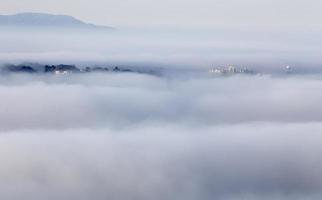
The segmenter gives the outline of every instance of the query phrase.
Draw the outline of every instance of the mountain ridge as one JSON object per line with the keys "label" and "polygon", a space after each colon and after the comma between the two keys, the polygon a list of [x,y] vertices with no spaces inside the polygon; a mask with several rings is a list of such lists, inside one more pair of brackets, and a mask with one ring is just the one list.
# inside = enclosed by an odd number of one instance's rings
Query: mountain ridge
{"label": "mountain ridge", "polygon": [[28,12],[22,12],[24,13],[19,13],[11,15],[0,15],[0,26],[4,26],[25,27],[31,26],[34,27],[51,27],[72,28],[95,29],[113,29],[112,27],[106,26],[102,26],[96,25],[89,23],[84,22],[72,16],[66,15],[50,14],[46,13]]}

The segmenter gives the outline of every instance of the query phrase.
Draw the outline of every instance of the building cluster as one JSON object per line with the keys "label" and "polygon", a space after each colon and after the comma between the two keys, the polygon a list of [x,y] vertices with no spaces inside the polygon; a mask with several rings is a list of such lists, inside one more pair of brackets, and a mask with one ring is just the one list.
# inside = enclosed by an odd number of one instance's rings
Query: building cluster
{"label": "building cluster", "polygon": [[31,65],[25,64],[23,64],[19,65],[6,65],[2,71],[6,72],[27,73],[49,73],[57,75],[63,75],[73,73],[79,73],[100,72],[110,72],[108,71],[115,72],[134,72],[133,70],[125,68],[117,67],[117,66],[113,68],[110,69],[106,67],[93,67],[79,68],[73,65],[66,65],[62,64],[58,65],[49,65],[29,64]]}
{"label": "building cluster", "polygon": [[94,65],[95,66],[79,67],[72,65],[61,64],[55,65],[46,65],[35,63],[24,63],[18,65],[10,64],[6,64],[0,67],[0,74],[14,73],[37,74],[51,74],[59,76],[63,75],[74,74],[100,73],[132,73],[145,74],[157,76],[162,76],[163,74],[162,69],[153,69],[141,67],[127,67],[119,66],[109,67]]}
{"label": "building cluster", "polygon": [[213,68],[209,70],[209,73],[215,75],[226,75],[243,74],[255,74],[255,71],[250,70],[246,67],[238,68],[230,65],[230,66],[225,67],[221,67]]}

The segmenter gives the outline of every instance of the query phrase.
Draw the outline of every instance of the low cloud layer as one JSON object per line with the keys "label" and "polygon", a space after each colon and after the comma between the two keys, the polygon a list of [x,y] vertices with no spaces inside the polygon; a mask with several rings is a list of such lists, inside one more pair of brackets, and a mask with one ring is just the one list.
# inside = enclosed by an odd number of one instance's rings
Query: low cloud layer
{"label": "low cloud layer", "polygon": [[1,136],[1,154],[0,181],[1,189],[0,198],[5,199],[126,199],[257,199],[321,199],[322,175],[320,171],[322,163],[319,158],[322,151],[320,146],[322,126],[320,123],[283,125],[279,124],[222,126],[197,129],[180,127],[151,126],[123,131],[99,130],[37,131],[30,131],[8,132]]}
{"label": "low cloud layer", "polygon": [[127,74],[93,74],[89,75],[74,75],[62,77],[50,76],[18,76],[0,77],[0,94],[1,98],[0,113],[1,118],[0,123],[1,130],[9,130],[30,128],[37,129],[101,128],[122,128],[128,126],[140,126],[146,123],[167,124],[180,124],[194,126],[206,126],[218,124],[231,124],[261,122],[279,123],[318,122],[322,120],[322,109],[318,106],[322,99],[321,89],[322,85],[320,77],[301,77],[275,78],[268,76],[239,76],[227,78],[200,77],[196,78],[161,78],[147,75]]}
{"label": "low cloud layer", "polygon": [[69,75],[65,76],[13,75],[0,77],[0,132],[0,198],[13,200],[17,199],[79,199],[138,199],[142,200],[153,199],[220,199],[224,200],[245,199],[321,199],[322,179],[321,169],[322,165],[321,152],[322,111],[319,105],[322,99],[321,91],[322,85],[320,76],[295,76],[283,77],[261,76],[236,76],[221,78],[205,76],[194,77],[184,76],[172,76],[158,77],[135,74],[106,74]]}

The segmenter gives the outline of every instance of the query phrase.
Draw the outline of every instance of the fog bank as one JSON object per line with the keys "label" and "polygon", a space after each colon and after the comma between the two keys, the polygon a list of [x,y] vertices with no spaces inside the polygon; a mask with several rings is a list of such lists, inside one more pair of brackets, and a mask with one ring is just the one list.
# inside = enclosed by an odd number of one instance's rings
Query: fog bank
{"label": "fog bank", "polygon": [[0,94],[1,98],[0,111],[0,130],[31,129],[53,129],[88,128],[122,128],[130,126],[143,126],[147,124],[181,124],[185,126],[207,126],[217,124],[234,124],[256,122],[272,122],[285,123],[308,122],[318,122],[322,120],[322,111],[319,104],[322,100],[322,95],[320,91],[322,87],[321,77],[301,76],[286,77],[258,76],[237,76],[222,78],[205,77],[193,78],[186,77],[176,78],[157,77],[137,74],[108,74],[96,74],[57,76],[20,75],[4,76],[0,77]]}
{"label": "fog bank", "polygon": [[322,128],[320,123],[283,124],[240,125],[199,128],[186,128],[179,126],[148,126],[124,131],[100,130],[80,130],[74,129],[60,132],[54,131],[11,131],[1,135],[0,149],[1,157],[0,177],[1,199],[108,199],[234,199],[321,199],[322,177],[320,170],[322,166],[320,141]]}
{"label": "fog bank", "polygon": [[0,163],[0,198],[5,200],[60,199],[64,200],[111,199],[119,200],[134,199],[146,200],[151,199],[210,199],[232,200],[237,199],[300,199],[320,199],[322,195],[321,152],[322,111],[320,107],[322,82],[320,75],[269,76],[239,75],[229,77],[195,76],[165,76],[159,77],[133,73],[91,73],[87,74],[47,75],[8,74],[0,76]]}

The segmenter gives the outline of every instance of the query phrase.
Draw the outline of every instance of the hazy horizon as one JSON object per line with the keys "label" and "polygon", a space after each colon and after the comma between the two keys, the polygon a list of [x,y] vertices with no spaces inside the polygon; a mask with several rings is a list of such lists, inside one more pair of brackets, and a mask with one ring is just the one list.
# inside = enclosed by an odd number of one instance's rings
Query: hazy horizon
{"label": "hazy horizon", "polygon": [[66,31],[37,27],[29,27],[29,30],[19,29],[0,30],[1,41],[0,54],[0,60],[4,62],[15,63],[19,62],[62,63],[78,64],[85,63],[102,63],[120,65],[136,65],[172,67],[204,69],[225,65],[247,66],[253,68],[267,70],[271,67],[272,70],[290,65],[301,70],[322,69],[322,60],[320,56],[322,49],[319,45],[322,40],[319,32],[304,32],[298,33],[290,32],[226,30],[210,31],[194,30],[190,31],[176,30],[117,29],[110,32],[70,30]]}
{"label": "hazy horizon", "polygon": [[[103,63],[119,65],[136,65],[190,68],[209,68],[221,65],[231,65],[246,66],[266,71],[278,69],[290,65],[301,70],[322,70],[322,60],[320,56],[322,49],[319,45],[322,41],[321,32],[317,23],[309,28],[304,24],[309,24],[310,17],[302,18],[307,23],[297,26],[279,26],[274,16],[271,21],[263,26],[259,23],[251,25],[244,25],[226,20],[233,14],[227,10],[227,13],[221,13],[222,19],[227,25],[210,24],[198,27],[193,24],[186,26],[163,24],[154,23],[150,27],[149,22],[136,26],[135,20],[130,13],[122,12],[128,19],[128,24],[123,27],[122,23],[113,23],[114,18],[102,25],[112,26],[116,30],[103,32],[96,30],[90,31],[70,30],[66,31],[58,27],[54,28],[42,27],[21,27],[17,30],[7,28],[0,30],[1,39],[0,62],[50,62],[64,62],[73,64],[86,63]],[[20,12],[42,12],[69,15],[86,23],[101,24],[98,17],[94,19],[86,19],[86,13],[74,13],[58,7],[50,8],[50,1],[45,4],[34,4],[29,0],[29,5],[22,10],[16,5],[11,2],[5,2],[0,13],[11,14]],[[245,4],[255,6],[259,3],[248,0]],[[218,19],[211,15],[200,15],[212,19]],[[221,6],[226,7],[231,3],[224,1]],[[136,5],[132,8],[147,10]],[[292,6],[300,10],[295,1]],[[185,24],[185,23],[174,20],[177,24]],[[99,1],[91,3],[92,7]],[[278,3],[274,0],[271,6]],[[177,0],[174,4],[178,4],[181,0]],[[190,12],[182,13],[190,16]],[[272,12],[278,7],[272,7]],[[111,0],[110,4],[117,3]],[[233,5],[232,11],[237,8]],[[140,0],[142,4],[147,2]],[[208,0],[203,1],[212,4]],[[188,6],[186,10],[192,10]],[[277,11],[276,15],[281,13]]]}
{"label": "hazy horizon", "polygon": [[[0,200],[220,200],[322,200],[322,134],[322,53],[321,0],[273,0],[269,1],[245,0],[78,0],[1,0],[0,14],[11,14],[31,12],[68,15],[73,17],[26,14],[11,20],[4,16],[0,22],[0,108]],[[116,29],[103,30],[87,23],[110,26]]]}

